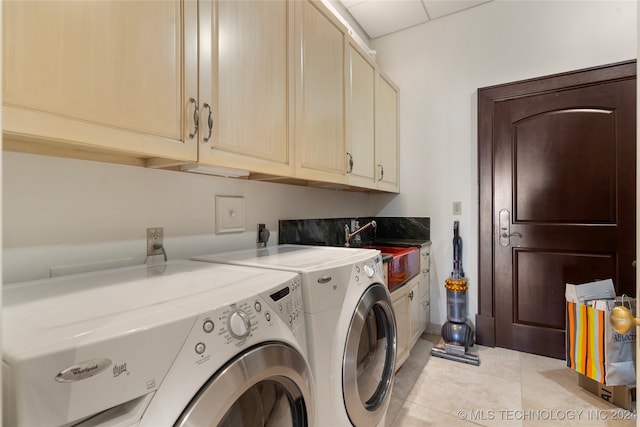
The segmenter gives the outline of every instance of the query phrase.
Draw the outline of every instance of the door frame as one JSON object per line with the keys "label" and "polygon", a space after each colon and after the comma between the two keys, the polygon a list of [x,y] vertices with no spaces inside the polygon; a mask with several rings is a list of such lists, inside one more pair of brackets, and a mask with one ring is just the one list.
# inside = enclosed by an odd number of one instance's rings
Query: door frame
{"label": "door frame", "polygon": [[479,267],[478,310],[476,317],[476,343],[487,346],[495,346],[496,339],[495,316],[494,248],[494,240],[497,235],[497,226],[493,216],[494,182],[493,178],[494,168],[494,151],[493,136],[494,108],[497,103],[533,95],[556,92],[590,86],[605,82],[627,79],[636,76],[636,60],[622,62],[562,73],[504,84],[486,87],[478,89],[478,163],[479,209],[478,262]]}

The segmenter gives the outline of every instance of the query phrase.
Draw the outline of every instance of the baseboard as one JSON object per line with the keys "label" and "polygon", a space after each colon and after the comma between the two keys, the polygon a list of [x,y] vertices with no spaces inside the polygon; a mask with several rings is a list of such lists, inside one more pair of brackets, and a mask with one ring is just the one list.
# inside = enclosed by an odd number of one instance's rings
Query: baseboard
{"label": "baseboard", "polygon": [[436,335],[441,336],[442,324],[428,323],[425,329],[425,333],[432,335]]}
{"label": "baseboard", "polygon": [[476,343],[482,345],[486,346],[495,347],[495,318],[478,314],[476,316]]}

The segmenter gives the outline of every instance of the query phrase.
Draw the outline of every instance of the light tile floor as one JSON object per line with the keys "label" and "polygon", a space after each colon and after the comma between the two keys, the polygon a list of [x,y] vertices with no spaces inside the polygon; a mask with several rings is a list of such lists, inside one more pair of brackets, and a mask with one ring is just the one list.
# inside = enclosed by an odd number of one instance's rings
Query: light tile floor
{"label": "light tile floor", "polygon": [[386,419],[386,426],[398,427],[461,426],[553,427],[558,426],[608,426],[619,427],[636,426],[635,414],[608,403],[577,385],[577,373],[567,368],[565,361],[504,349],[479,346],[475,348],[480,358],[480,367],[431,356],[431,347],[440,340],[438,336],[424,334],[412,350],[409,358],[397,373]]}

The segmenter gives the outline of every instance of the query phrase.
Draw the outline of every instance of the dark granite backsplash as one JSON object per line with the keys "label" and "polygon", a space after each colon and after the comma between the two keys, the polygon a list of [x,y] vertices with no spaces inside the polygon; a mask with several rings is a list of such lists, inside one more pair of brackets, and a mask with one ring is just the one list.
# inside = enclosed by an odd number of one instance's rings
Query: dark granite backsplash
{"label": "dark granite backsplash", "polygon": [[406,241],[425,242],[430,240],[430,218],[426,217],[359,217],[355,218],[335,218],[315,219],[279,220],[279,244],[299,244],[337,246],[343,246],[345,242],[345,232],[344,227],[347,223],[351,228],[352,220],[358,220],[359,226],[363,226],[374,219],[377,224],[375,231],[370,228],[360,233],[360,242],[352,240],[352,247],[358,244],[367,245],[378,242],[395,241]]}

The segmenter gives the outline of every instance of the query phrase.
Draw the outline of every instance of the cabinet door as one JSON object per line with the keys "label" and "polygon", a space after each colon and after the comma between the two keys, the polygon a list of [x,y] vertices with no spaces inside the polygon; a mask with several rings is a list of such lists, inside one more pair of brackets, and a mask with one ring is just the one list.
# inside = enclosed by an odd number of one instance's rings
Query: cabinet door
{"label": "cabinet door", "polygon": [[397,341],[397,350],[395,371],[397,371],[407,359],[409,355],[409,328],[410,316],[407,292],[405,288],[403,287],[394,291],[391,295],[394,314],[396,319]]}
{"label": "cabinet door", "polygon": [[430,297],[430,247],[425,247],[420,250],[420,269],[421,285],[420,298],[422,299],[426,297],[428,300]]}
{"label": "cabinet door", "polygon": [[420,278],[416,277],[409,283],[405,286],[409,286],[408,295],[410,315],[409,332],[409,349],[411,349],[415,344],[424,330],[424,326],[420,330],[421,323],[424,324],[421,320],[422,309],[420,303],[421,303],[419,295],[420,289]]}
{"label": "cabinet door", "polygon": [[52,141],[128,153],[144,158],[161,157],[195,161],[197,152],[196,140],[188,137],[195,105],[188,100],[197,97],[197,3],[175,1],[149,2],[108,1],[3,1],[3,128],[5,139],[24,141]]}
{"label": "cabinet door", "polygon": [[345,129],[345,28],[319,2],[306,1],[295,1],[296,13],[296,65],[295,69],[296,91],[296,130],[295,134],[296,166],[296,176],[305,179],[344,184],[346,164]]}
{"label": "cabinet door", "polygon": [[425,331],[430,321],[430,247],[421,248],[420,255],[421,253],[420,268],[421,269],[420,276],[420,305],[421,309],[419,330]]}
{"label": "cabinet door", "polygon": [[376,165],[377,171],[378,189],[391,192],[399,192],[399,166],[398,113],[397,91],[393,84],[389,81],[381,74],[377,74],[376,95],[375,103],[376,115]]}
{"label": "cabinet door", "polygon": [[422,298],[420,301],[420,311],[421,309],[420,317],[420,321],[419,326],[420,334],[423,332],[427,332],[427,327],[430,321],[430,300],[427,298]]}
{"label": "cabinet door", "polygon": [[200,1],[200,145],[199,162],[206,164],[244,169],[263,173],[289,176],[293,174],[293,163],[290,158],[291,149],[290,110],[293,100],[290,66],[292,67],[292,4],[285,0],[261,1]]}
{"label": "cabinet door", "polygon": [[348,51],[348,67],[349,65],[347,100],[347,158],[348,162],[347,169],[347,184],[355,186],[369,188],[376,188],[375,173],[375,126],[374,122],[375,66],[370,59],[355,46],[349,42]]}

